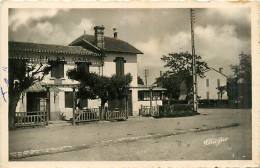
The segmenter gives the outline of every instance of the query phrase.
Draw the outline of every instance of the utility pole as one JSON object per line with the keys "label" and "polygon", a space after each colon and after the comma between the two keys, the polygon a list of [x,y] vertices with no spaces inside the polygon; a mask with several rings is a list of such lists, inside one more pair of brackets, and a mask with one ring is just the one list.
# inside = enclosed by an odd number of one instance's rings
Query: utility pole
{"label": "utility pole", "polygon": [[149,70],[147,69],[144,70],[145,82],[146,87],[147,85],[147,79],[149,76]]}
{"label": "utility pole", "polygon": [[194,37],[194,30],[195,14],[195,10],[191,8],[190,10],[191,24],[191,38],[192,54],[192,68],[193,84],[193,110],[197,112],[198,108],[198,102],[197,97],[198,99],[197,92],[197,83],[196,66],[195,50]]}

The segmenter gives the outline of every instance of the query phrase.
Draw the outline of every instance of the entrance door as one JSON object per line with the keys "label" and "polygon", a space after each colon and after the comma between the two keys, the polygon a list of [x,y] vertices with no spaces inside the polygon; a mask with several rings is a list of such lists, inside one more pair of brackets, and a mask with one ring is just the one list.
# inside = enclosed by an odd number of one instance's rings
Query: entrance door
{"label": "entrance door", "polygon": [[47,92],[27,92],[27,112],[38,111],[46,111],[47,108],[46,105]]}

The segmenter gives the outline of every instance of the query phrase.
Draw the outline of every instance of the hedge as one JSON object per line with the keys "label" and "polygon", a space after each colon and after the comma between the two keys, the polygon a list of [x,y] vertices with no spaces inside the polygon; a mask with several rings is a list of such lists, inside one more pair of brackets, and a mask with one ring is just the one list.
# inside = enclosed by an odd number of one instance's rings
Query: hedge
{"label": "hedge", "polygon": [[179,117],[190,116],[196,115],[200,114],[198,113],[194,111],[193,112],[193,107],[192,105],[182,104],[176,104],[174,105],[164,105],[159,107],[159,116],[157,116],[158,118],[167,117]]}

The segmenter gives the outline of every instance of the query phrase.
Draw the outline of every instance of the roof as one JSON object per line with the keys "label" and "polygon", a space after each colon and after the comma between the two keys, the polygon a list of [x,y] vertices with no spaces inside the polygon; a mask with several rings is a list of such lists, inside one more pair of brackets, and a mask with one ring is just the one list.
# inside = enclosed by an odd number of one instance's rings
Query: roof
{"label": "roof", "polygon": [[205,73],[209,71],[212,70],[226,77],[228,76],[224,74],[214,68],[210,67],[206,67],[209,69],[206,71],[205,72]]}
{"label": "roof", "polygon": [[[139,50],[135,48],[135,47],[124,41],[116,38],[108,37],[105,36],[104,39],[105,45],[105,49],[103,49],[107,52],[118,52],[129,53],[140,54],[144,54]],[[69,44],[69,46],[74,46],[83,41],[86,41],[90,43],[94,46],[95,46],[95,36],[93,35],[86,35],[86,34],[81,36]]]}
{"label": "roof", "polygon": [[138,86],[136,87],[130,87],[133,88],[140,90],[145,90],[143,91],[147,90],[151,90],[149,89],[152,88],[152,90],[157,91],[162,91],[167,90],[167,89],[153,85],[144,85],[138,84]]}
{"label": "roof", "polygon": [[[27,92],[46,92],[47,90],[45,86],[46,84],[43,82],[37,82],[35,83],[29,87],[26,91]],[[50,92],[58,92],[61,90],[59,89],[58,88],[54,86],[55,87],[50,87]]]}
{"label": "roof", "polygon": [[54,53],[63,54],[82,55],[97,55],[97,54],[84,48],[80,46],[66,46],[60,45],[42,44],[35,43],[21,42],[9,42],[9,51],[22,51],[29,52],[48,53]]}

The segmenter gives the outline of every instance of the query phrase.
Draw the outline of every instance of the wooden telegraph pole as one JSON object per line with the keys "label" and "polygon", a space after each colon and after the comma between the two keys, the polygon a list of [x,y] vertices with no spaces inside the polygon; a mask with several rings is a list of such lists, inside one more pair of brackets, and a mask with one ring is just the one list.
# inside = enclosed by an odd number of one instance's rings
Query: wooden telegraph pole
{"label": "wooden telegraph pole", "polygon": [[191,8],[190,10],[191,26],[191,38],[192,54],[192,68],[193,84],[193,110],[197,112],[198,108],[197,91],[197,83],[196,66],[195,50],[194,37],[194,30],[195,14],[195,10]]}

